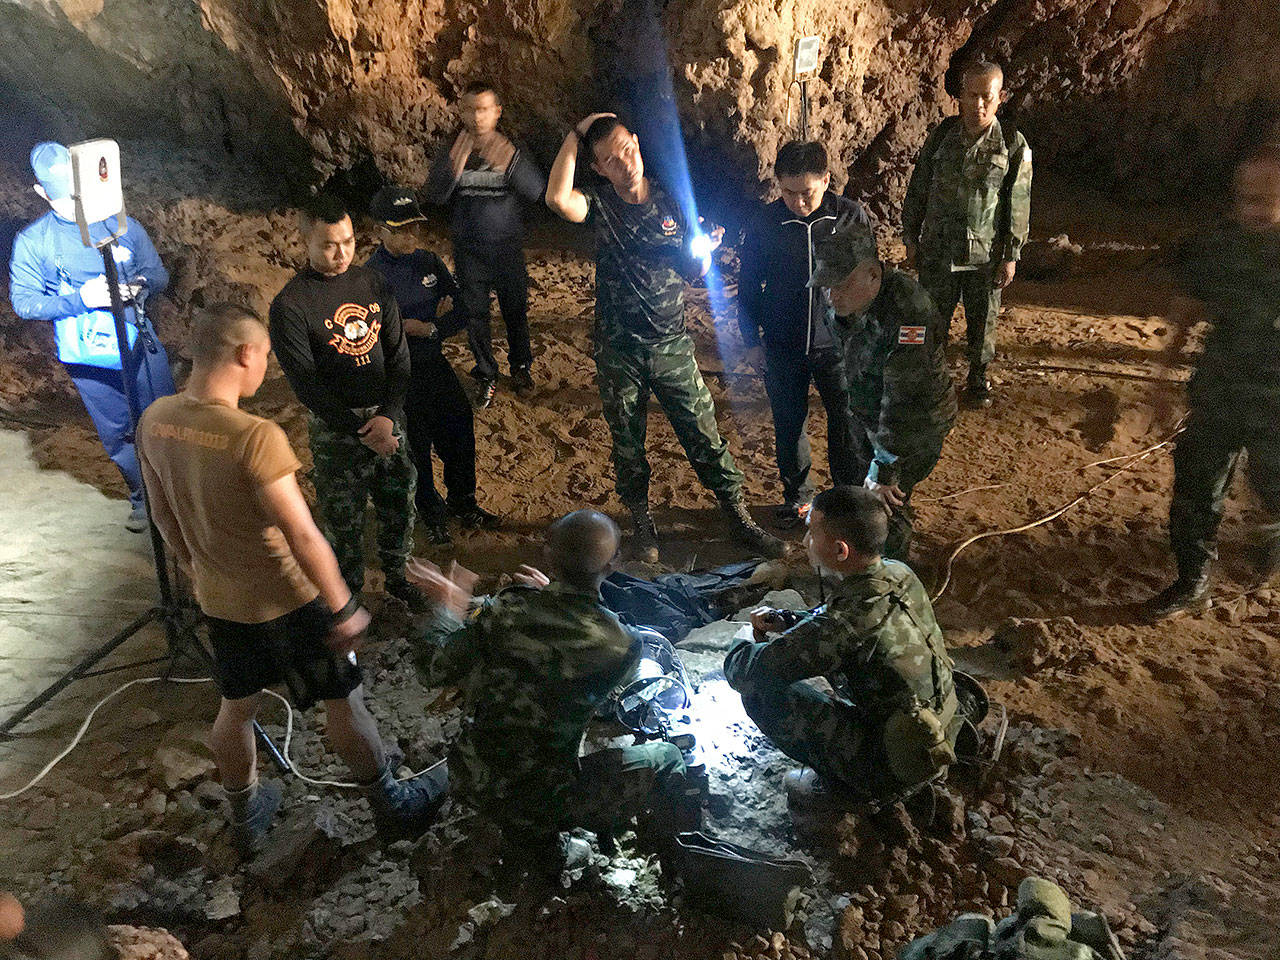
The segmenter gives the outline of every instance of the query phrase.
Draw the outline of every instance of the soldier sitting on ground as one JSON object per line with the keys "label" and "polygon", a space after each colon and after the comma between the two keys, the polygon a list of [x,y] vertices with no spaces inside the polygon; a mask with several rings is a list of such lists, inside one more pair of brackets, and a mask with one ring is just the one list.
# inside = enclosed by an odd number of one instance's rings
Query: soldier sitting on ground
{"label": "soldier sitting on ground", "polygon": [[[843,810],[854,801],[882,803],[905,795],[940,774],[954,758],[954,744],[962,722],[952,678],[952,665],[924,587],[907,565],[880,557],[888,529],[883,503],[869,490],[845,486],[823,491],[813,501],[805,543],[811,562],[820,573],[838,580],[827,603],[801,615],[762,607],[752,612],[753,640],[740,640],[727,654],[724,669],[729,684],[741,693],[746,711],[780,751],[810,768],[790,772],[785,783],[794,816],[801,820]],[[825,677],[833,692],[822,690],[813,681]]]}
{"label": "soldier sitting on ground", "polygon": [[1090,912],[1073,913],[1066,893],[1057,885],[1044,879],[1028,877],[1019,885],[1016,912],[997,924],[984,914],[964,913],[943,928],[914,940],[898,954],[900,960],[1030,960],[1124,960],[1122,952],[1104,917]]}
{"label": "soldier sitting on ground", "polygon": [[598,512],[580,509],[551,525],[544,552],[551,578],[526,565],[517,576],[517,584],[485,600],[468,616],[475,575],[457,567],[447,575],[425,562],[410,561],[406,573],[436,605],[418,644],[417,663],[428,685],[460,686],[464,702],[461,734],[450,748],[449,767],[453,792],[502,827],[506,842],[548,854],[560,831],[579,825],[604,834],[645,809],[655,809],[654,824],[676,829],[685,786],[685,765],[679,750],[666,741],[603,750],[578,757],[585,731],[599,704],[634,670],[640,655],[640,642],[601,602],[599,590],[619,550],[619,533],[613,521]]}
{"label": "soldier sitting on ground", "polygon": [[891,513],[885,556],[906,562],[911,541],[913,516],[909,501],[914,487],[929,475],[937,463],[956,414],[956,398],[945,360],[945,323],[924,288],[907,274],[881,263],[874,239],[859,220],[844,221],[816,248],[817,265],[809,284],[829,288],[843,350],[853,426],[855,472]]}

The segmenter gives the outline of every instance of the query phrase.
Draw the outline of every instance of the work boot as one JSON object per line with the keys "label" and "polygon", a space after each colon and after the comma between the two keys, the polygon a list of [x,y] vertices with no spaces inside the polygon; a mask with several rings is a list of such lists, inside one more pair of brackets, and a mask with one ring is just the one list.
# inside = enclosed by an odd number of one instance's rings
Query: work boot
{"label": "work boot", "polygon": [[138,504],[131,507],[130,513],[124,524],[126,529],[130,532],[137,533],[144,532],[148,526],[148,519],[145,505]]}
{"label": "work boot", "polygon": [[446,523],[441,520],[423,521],[423,528],[428,542],[433,545],[447,545],[453,542]]}
{"label": "work boot", "polygon": [[972,409],[978,409],[989,408],[992,404],[990,383],[986,375],[986,366],[970,366],[964,397],[965,405]]}
{"label": "work boot", "polygon": [[810,508],[810,504],[805,501],[789,500],[774,511],[773,524],[776,528],[786,530],[796,528],[803,524]]}
{"label": "work boot", "polygon": [[535,385],[531,375],[530,367],[527,364],[513,369],[511,373],[511,378],[514,390],[520,396],[525,397],[532,393]]}
{"label": "work boot", "polygon": [[650,564],[659,562],[659,542],[655,524],[647,505],[635,505],[630,507],[633,523],[633,529],[630,541],[630,551],[634,559]]}
{"label": "work boot", "polygon": [[228,817],[232,842],[243,856],[250,857],[260,850],[276,813],[282,803],[282,787],[277,781],[256,781],[247,787],[234,791],[224,790],[228,804]]}
{"label": "work boot", "polygon": [[750,517],[744,502],[740,501],[722,501],[721,507],[728,520],[732,532],[737,539],[755,553],[764,557],[774,559],[782,557],[787,550],[783,542],[765,531]]}
{"label": "work boot", "polygon": [[425,610],[428,605],[427,598],[419,588],[400,575],[388,575],[385,580],[384,589],[386,594],[403,602],[414,612]]}
{"label": "work boot", "polygon": [[1207,572],[1202,571],[1191,575],[1180,575],[1176,581],[1147,602],[1145,608],[1147,619],[1153,621],[1164,619],[1182,611],[1200,613],[1210,608],[1212,602],[1209,593],[1209,578]]}
{"label": "work boot", "polygon": [[482,508],[472,499],[457,506],[449,506],[449,513],[461,522],[463,528],[492,530],[501,527],[502,518]]}
{"label": "work boot", "polygon": [[448,773],[446,764],[440,763],[411,780],[399,781],[395,780],[394,768],[388,763],[373,782],[362,787],[369,801],[378,835],[384,840],[390,842],[418,837],[434,822],[447,796]]}

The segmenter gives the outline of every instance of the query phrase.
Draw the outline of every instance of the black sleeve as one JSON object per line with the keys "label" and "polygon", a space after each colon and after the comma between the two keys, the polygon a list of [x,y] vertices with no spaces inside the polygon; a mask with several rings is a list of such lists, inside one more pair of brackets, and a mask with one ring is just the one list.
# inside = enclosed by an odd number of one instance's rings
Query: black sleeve
{"label": "black sleeve", "polygon": [[410,359],[407,339],[404,332],[398,305],[387,284],[380,274],[376,274],[375,284],[383,316],[380,338],[384,359],[385,385],[385,398],[378,412],[398,422],[402,419],[404,402],[410,378]]}
{"label": "black sleeve", "polygon": [[335,399],[319,380],[306,317],[294,307],[282,300],[289,292],[287,288],[272,302],[269,313],[269,325],[271,345],[287,379],[298,398],[309,410],[337,432],[355,434],[363,424],[357,416]]}
{"label": "black sleeve", "polygon": [[760,318],[763,295],[764,252],[763,247],[765,219],[757,215],[748,223],[740,256],[740,272],[738,288],[738,325],[745,346],[752,347],[760,345]]}
{"label": "black sleeve", "polygon": [[531,203],[541,202],[546,192],[546,179],[523,145],[516,145],[516,151],[508,170],[508,182],[517,195]]}
{"label": "black sleeve", "polygon": [[439,205],[448,204],[457,182],[453,174],[449,151],[454,141],[450,140],[442,149],[434,161],[423,189],[424,199],[430,203]]}

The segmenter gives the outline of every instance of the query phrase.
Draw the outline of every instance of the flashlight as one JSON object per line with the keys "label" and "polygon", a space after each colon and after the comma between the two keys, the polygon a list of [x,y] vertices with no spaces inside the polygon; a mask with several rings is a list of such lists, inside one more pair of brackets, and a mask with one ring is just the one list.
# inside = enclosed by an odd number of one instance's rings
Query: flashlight
{"label": "flashlight", "polygon": [[706,233],[698,232],[693,235],[690,241],[690,253],[696,259],[704,261],[709,260],[712,250],[712,240]]}

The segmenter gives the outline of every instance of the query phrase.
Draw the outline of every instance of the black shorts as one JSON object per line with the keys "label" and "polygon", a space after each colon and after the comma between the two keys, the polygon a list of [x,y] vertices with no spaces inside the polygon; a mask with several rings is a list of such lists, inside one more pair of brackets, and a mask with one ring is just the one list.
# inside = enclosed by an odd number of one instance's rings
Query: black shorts
{"label": "black shorts", "polygon": [[317,598],[288,614],[267,622],[248,624],[208,617],[210,639],[214,650],[215,678],[223,698],[235,700],[250,696],[267,687],[285,683],[295,706],[306,709],[319,700],[344,699],[362,683],[362,671],[352,661],[333,652],[325,643],[330,627],[330,612],[321,599]]}

